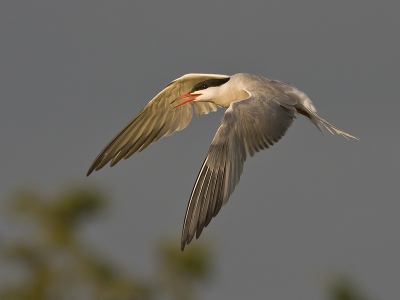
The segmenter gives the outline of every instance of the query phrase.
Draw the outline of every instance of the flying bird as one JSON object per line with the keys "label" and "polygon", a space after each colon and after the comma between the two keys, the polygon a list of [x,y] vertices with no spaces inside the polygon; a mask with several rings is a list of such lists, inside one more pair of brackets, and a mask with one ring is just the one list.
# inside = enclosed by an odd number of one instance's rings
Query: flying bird
{"label": "flying bird", "polygon": [[162,137],[167,136],[186,127],[192,118],[193,110],[199,116],[214,111],[219,107],[227,108],[194,185],[185,214],[181,240],[181,251],[192,241],[194,236],[199,237],[202,231],[218,213],[227,202],[239,181],[247,155],[253,156],[257,152],[271,146],[282,138],[298,114],[304,115],[322,132],[323,125],[332,134],[336,133],[346,138],[358,138],[332,125],[317,115],[316,109],[307,95],[288,83],[243,73],[230,76],[213,74],[187,74],[171,82],[144,107],[105,147],[93,162],[88,171],[87,176],[100,169],[110,161],[112,166],[122,159],[126,159],[136,152],[144,150],[148,145],[157,141]]}

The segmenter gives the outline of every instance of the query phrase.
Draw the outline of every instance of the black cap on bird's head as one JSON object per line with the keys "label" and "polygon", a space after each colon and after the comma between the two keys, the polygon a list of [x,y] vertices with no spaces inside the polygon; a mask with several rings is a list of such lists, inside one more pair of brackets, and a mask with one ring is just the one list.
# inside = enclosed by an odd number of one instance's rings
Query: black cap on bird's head
{"label": "black cap on bird's head", "polygon": [[182,94],[182,95],[177,98],[173,101],[185,99],[185,100],[178,104],[176,107],[180,106],[187,103],[195,100],[200,96],[204,94],[204,93],[200,92],[203,91],[209,88],[221,86],[230,80],[230,76],[225,78],[213,78],[202,81],[194,85],[190,92]]}

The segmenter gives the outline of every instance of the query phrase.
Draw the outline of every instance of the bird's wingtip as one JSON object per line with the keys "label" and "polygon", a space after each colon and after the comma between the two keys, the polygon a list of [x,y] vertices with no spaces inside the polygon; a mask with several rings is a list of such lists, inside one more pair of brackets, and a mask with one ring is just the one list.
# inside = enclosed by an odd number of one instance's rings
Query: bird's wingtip
{"label": "bird's wingtip", "polygon": [[181,243],[181,251],[183,252],[185,248],[186,244],[186,240],[182,240]]}
{"label": "bird's wingtip", "polygon": [[92,165],[87,172],[86,177],[87,177],[92,173],[94,169]]}

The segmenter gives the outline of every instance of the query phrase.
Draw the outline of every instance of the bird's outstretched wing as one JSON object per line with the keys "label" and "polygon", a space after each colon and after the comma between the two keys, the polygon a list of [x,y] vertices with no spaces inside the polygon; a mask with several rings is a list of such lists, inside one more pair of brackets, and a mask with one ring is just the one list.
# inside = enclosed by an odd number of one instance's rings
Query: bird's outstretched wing
{"label": "bird's outstretched wing", "polygon": [[202,231],[218,213],[221,208],[228,200],[239,181],[247,154],[253,156],[255,152],[268,148],[278,141],[286,132],[295,117],[296,111],[291,102],[296,103],[289,98],[276,100],[263,93],[259,94],[249,92],[249,98],[231,103],[222,120],[222,124],[219,128],[213,140],[195,183],[187,208],[182,232],[181,245],[182,252],[186,244],[190,243],[194,236],[199,237]]}
{"label": "bird's outstretched wing", "polygon": [[[176,131],[184,129],[189,123],[192,117],[192,105],[187,105],[177,106],[173,101],[182,94],[190,92],[191,88],[198,83],[211,78],[230,78],[226,75],[204,74],[186,74],[170,83],[144,107],[140,113],[133,119],[110,141],[93,162],[87,173],[88,176],[95,170],[99,170],[111,160],[111,166],[115,165],[121,159],[130,157],[133,153],[142,151],[150,144],[155,142],[164,136],[170,135]],[[216,111],[217,107],[214,103],[208,102],[190,102],[194,107],[197,116],[208,113],[211,111]]]}

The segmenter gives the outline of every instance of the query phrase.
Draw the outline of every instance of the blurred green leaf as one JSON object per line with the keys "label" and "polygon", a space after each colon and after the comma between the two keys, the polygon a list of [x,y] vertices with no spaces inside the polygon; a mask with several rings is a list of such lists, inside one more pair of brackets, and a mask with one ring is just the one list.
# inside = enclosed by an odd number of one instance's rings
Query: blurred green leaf
{"label": "blurred green leaf", "polygon": [[367,298],[362,295],[358,287],[354,283],[354,282],[347,277],[343,276],[336,276],[332,281],[331,279],[328,286],[328,290],[331,300],[367,300]]}
{"label": "blurred green leaf", "polygon": [[199,279],[201,280],[207,278],[211,273],[211,260],[210,262],[211,254],[210,249],[203,243],[194,243],[186,248],[184,252],[181,252],[177,245],[179,245],[178,241],[167,240],[162,243],[159,248],[159,255],[161,262],[161,264],[171,272],[181,273],[189,276],[193,279]]}
{"label": "blurred green leaf", "polygon": [[[9,203],[12,212],[15,217],[23,216],[29,220],[37,233],[26,237],[21,241],[1,241],[0,255],[2,259],[17,266],[23,266],[24,270],[17,281],[0,286],[0,299],[9,300],[67,300],[71,299],[122,300],[146,300],[160,298],[187,300],[199,299],[198,292],[200,285],[205,283],[213,275],[213,254],[209,246],[203,242],[195,241],[181,253],[179,241],[167,239],[159,243],[155,250],[157,266],[154,278],[148,278],[138,275],[129,275],[114,264],[86,246],[78,234],[83,224],[96,217],[107,208],[107,203],[101,192],[95,189],[78,187],[65,190],[51,197],[46,197],[37,191],[24,189],[16,192]],[[331,280],[327,289],[330,300],[367,300],[347,277],[342,276]]]}
{"label": "blurred green leaf", "polygon": [[15,217],[23,216],[30,221],[37,233],[26,237],[23,241],[16,241],[8,242],[9,246],[3,246],[1,252],[2,258],[15,264],[22,265],[26,271],[20,279],[13,283],[0,287],[0,299],[20,300],[71,299],[121,300],[142,299],[146,300],[162,295],[167,295],[173,299],[193,299],[198,288],[196,284],[206,279],[211,273],[209,248],[203,244],[197,243],[189,248],[183,253],[179,250],[179,243],[166,241],[160,245],[156,252],[158,264],[155,278],[146,278],[128,275],[108,260],[103,258],[97,253],[88,249],[77,234],[84,223],[95,217],[106,208],[106,202],[99,190],[79,187],[65,190],[51,197],[46,197],[37,191],[25,189],[15,192],[10,203],[11,211]]}

